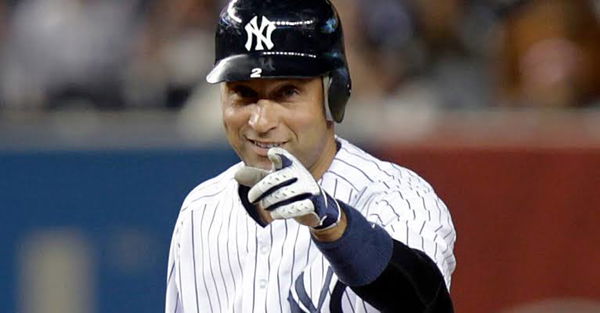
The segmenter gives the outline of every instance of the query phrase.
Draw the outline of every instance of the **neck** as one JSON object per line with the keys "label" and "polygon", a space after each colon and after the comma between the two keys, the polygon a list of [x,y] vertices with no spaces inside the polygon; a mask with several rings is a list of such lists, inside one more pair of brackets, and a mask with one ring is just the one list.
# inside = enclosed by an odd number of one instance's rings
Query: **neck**
{"label": "neck", "polygon": [[335,136],[331,135],[332,136],[328,136],[328,139],[325,144],[322,155],[318,158],[317,162],[309,169],[313,177],[318,181],[322,176],[329,168],[337,152],[337,145],[335,140]]}

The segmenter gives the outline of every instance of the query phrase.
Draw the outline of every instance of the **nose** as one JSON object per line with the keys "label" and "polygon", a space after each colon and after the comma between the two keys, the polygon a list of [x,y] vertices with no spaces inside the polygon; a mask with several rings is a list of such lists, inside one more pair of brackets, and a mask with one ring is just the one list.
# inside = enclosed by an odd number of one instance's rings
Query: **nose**
{"label": "nose", "polygon": [[277,126],[278,122],[276,103],[268,100],[264,100],[260,99],[256,104],[252,112],[249,120],[249,124],[257,133],[262,134],[266,133],[273,129]]}

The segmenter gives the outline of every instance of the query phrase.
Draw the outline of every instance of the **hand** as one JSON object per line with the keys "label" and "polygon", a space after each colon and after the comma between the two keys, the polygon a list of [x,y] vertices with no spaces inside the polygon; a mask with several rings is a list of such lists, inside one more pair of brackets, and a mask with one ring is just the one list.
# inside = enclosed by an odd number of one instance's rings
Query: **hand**
{"label": "hand", "polygon": [[339,222],[341,214],[339,205],[335,199],[324,192],[308,170],[292,155],[284,149],[275,147],[268,150],[268,156],[273,165],[272,170],[268,171],[248,166],[243,167],[234,175],[239,184],[250,188],[247,197],[250,205],[255,207],[245,209],[260,210],[266,210],[273,219],[283,219],[294,218],[301,224],[320,230],[332,228]]}

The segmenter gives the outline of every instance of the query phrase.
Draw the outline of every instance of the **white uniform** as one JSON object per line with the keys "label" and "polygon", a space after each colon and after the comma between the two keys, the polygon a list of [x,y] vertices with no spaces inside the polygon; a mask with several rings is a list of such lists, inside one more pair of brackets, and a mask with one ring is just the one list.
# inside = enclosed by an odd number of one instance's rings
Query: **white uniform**
{"label": "white uniform", "polygon": [[[265,228],[260,227],[246,212],[239,198],[234,174],[242,164],[238,163],[218,176],[199,185],[185,199],[176,224],[171,245],[168,269],[166,307],[166,313],[223,312],[294,312],[299,310],[308,312],[378,312],[349,289],[341,284],[325,258],[311,240],[309,229],[293,220],[277,220]],[[328,194],[360,211],[369,221],[380,225],[396,240],[424,252],[438,265],[448,287],[455,267],[453,251],[455,233],[449,212],[428,183],[411,171],[388,162],[381,161],[340,138],[336,139],[342,144],[332,164],[319,183]]]}

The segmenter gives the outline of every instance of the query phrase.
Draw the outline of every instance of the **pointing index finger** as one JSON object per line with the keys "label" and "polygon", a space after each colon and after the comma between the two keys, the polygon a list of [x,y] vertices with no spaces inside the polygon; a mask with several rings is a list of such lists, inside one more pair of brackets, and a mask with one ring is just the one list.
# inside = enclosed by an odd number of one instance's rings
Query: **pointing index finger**
{"label": "pointing index finger", "polygon": [[265,170],[248,166],[244,166],[236,172],[234,177],[237,182],[242,185],[249,187],[253,186],[270,173]]}

